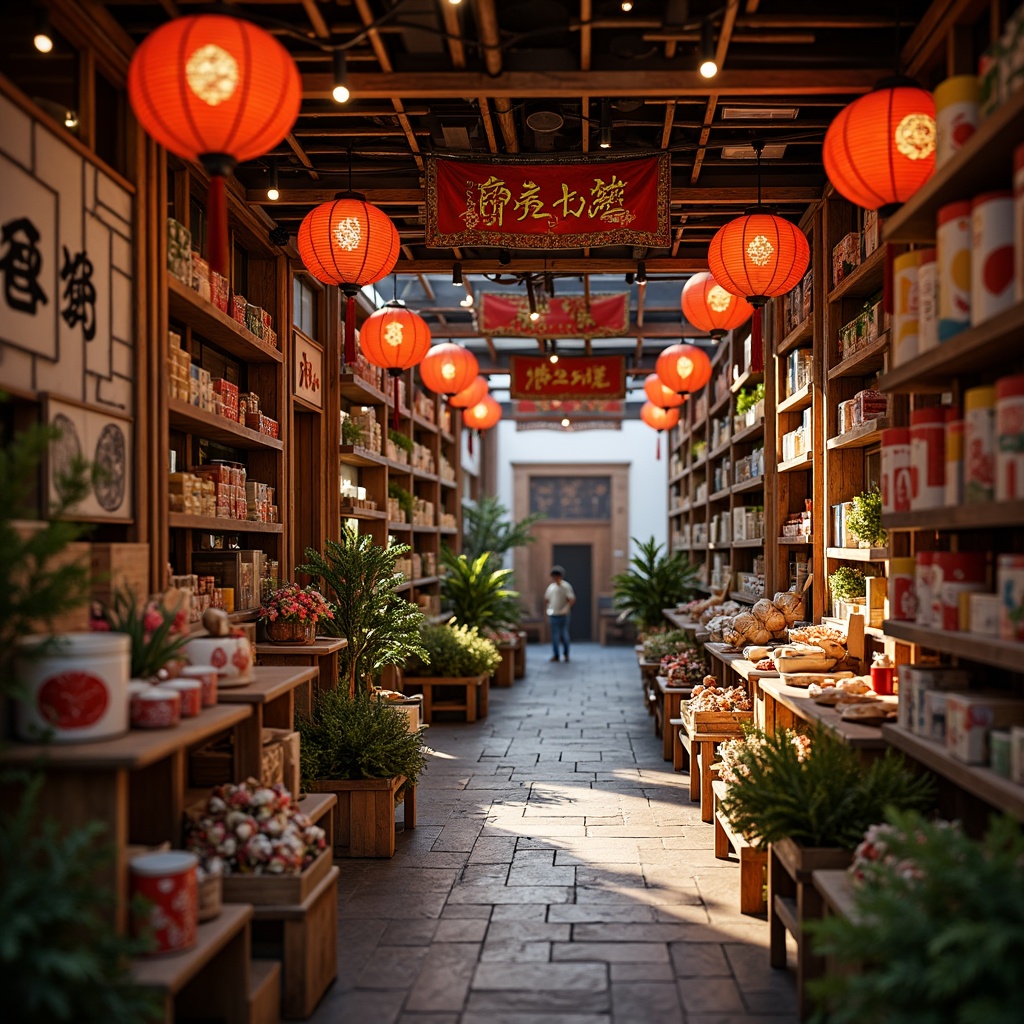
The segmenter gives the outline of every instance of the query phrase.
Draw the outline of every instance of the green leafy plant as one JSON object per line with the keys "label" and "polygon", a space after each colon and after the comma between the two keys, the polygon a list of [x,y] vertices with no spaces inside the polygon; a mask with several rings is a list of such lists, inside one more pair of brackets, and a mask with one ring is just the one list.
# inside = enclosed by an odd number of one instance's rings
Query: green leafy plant
{"label": "green leafy plant", "polygon": [[693,460],[699,459],[707,451],[707,442],[704,440],[699,440],[692,443],[691,448],[691,455]]}
{"label": "green leafy plant", "polygon": [[342,422],[341,429],[341,439],[343,444],[350,445],[360,445],[364,444],[364,434],[362,426],[350,417],[348,417]]}
{"label": "green leafy plant", "polygon": [[531,530],[535,523],[545,518],[542,513],[533,513],[514,523],[508,518],[509,510],[495,497],[483,496],[473,505],[465,505],[463,509],[463,538],[462,551],[471,561],[488,552],[493,568],[501,564],[506,553],[513,549],[535,542]]}
{"label": "green leafy plant", "polygon": [[388,484],[388,493],[389,497],[398,501],[399,505],[409,518],[411,519],[413,513],[414,503],[413,495],[406,489],[394,482]]}
{"label": "green leafy plant", "polygon": [[371,687],[385,665],[403,666],[414,655],[427,656],[419,630],[425,617],[414,605],[394,592],[399,579],[395,566],[396,560],[410,553],[409,545],[395,544],[384,547],[375,544],[369,535],[360,536],[354,529],[346,528],[339,542],[327,541],[323,553],[308,547],[305,552],[306,564],[297,567],[297,571],[314,577],[321,582],[332,602],[333,619],[321,620],[321,629],[348,640],[348,646],[340,653],[342,674],[348,678],[350,695],[354,698],[359,682]]}
{"label": "green leafy plant", "polygon": [[182,608],[166,609],[162,602],[151,601],[140,614],[138,598],[130,588],[115,590],[111,605],[104,609],[104,617],[113,632],[129,635],[131,648],[131,674],[133,678],[151,679],[170,663],[183,659],[182,651],[188,640],[185,614]]}
{"label": "green leafy plant", "polygon": [[765,387],[763,382],[749,389],[747,388],[741,388],[737,395],[735,409],[736,415],[740,416],[744,415],[761,401],[765,398]]}
{"label": "green leafy plant", "polygon": [[899,836],[887,839],[888,858],[863,866],[864,881],[855,888],[853,913],[848,917],[834,917],[807,925],[818,953],[861,964],[859,971],[830,976],[813,984],[812,994],[821,1001],[816,1024],[861,1024],[868,1021],[907,1024],[1017,1024],[1024,1004],[1024,976],[1018,966],[1024,953],[1024,840],[1018,823],[1006,817],[993,818],[982,842],[971,841],[960,829],[932,823],[912,813],[888,815]]}
{"label": "green leafy plant", "polygon": [[396,430],[392,429],[388,432],[389,439],[399,448],[410,454],[414,451],[414,443],[412,439],[406,435]]}
{"label": "green leafy plant", "polygon": [[645,640],[643,654],[646,661],[659,661],[664,657],[676,654],[682,651],[692,649],[694,645],[692,634],[686,631],[678,630],[674,630],[656,634]]}
{"label": "green leafy plant", "polygon": [[834,601],[853,602],[866,595],[866,582],[863,572],[859,569],[847,566],[839,566],[828,578],[828,584]]}
{"label": "green leafy plant", "polygon": [[481,635],[475,627],[451,625],[425,626],[422,631],[422,640],[428,659],[418,664],[411,664],[406,673],[412,676],[446,678],[456,678],[492,674],[501,663],[501,656],[495,644]]}
{"label": "green leafy plant", "polygon": [[304,784],[319,780],[371,779],[404,776],[408,785],[415,785],[426,764],[421,735],[409,732],[407,715],[364,690],[352,696],[343,689],[323,692],[317,699],[310,719],[299,718],[297,726],[301,739],[301,773]]}
{"label": "green leafy plant", "polygon": [[747,731],[746,742],[734,750],[733,778],[721,806],[728,819],[739,832],[762,845],[788,838],[808,847],[835,847],[854,850],[868,826],[882,820],[887,809],[922,810],[932,805],[933,793],[931,779],[912,772],[901,755],[890,749],[866,766],[854,749],[844,743],[830,730],[817,726],[808,733],[809,745],[794,743],[795,732],[783,729],[771,735],[755,729]]}
{"label": "green leafy plant", "polygon": [[615,576],[612,581],[615,607],[621,610],[642,629],[654,629],[664,622],[663,609],[674,607],[694,597],[698,574],[697,568],[683,558],[679,552],[662,553],[664,547],[652,537],[643,543],[633,537],[637,552],[630,561],[630,570]]}
{"label": "green leafy plant", "polygon": [[457,556],[445,549],[442,553],[442,560],[447,572],[441,579],[441,596],[451,611],[455,624],[476,627],[481,630],[509,628],[517,625],[520,619],[519,594],[508,587],[513,574],[511,569],[490,569],[491,553],[486,551],[472,561],[464,554]]}
{"label": "green leafy plant", "polygon": [[882,507],[880,491],[875,489],[855,496],[852,500],[852,507],[847,511],[846,522],[851,533],[868,546],[883,546],[887,543],[888,535],[881,525]]}

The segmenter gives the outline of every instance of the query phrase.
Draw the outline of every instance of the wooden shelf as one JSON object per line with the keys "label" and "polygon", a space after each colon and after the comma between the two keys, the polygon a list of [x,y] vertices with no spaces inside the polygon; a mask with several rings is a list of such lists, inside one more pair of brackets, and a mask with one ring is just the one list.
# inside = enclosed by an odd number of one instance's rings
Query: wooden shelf
{"label": "wooden shelf", "polygon": [[415,588],[422,588],[433,584],[440,581],[440,577],[434,576],[429,577],[423,577],[411,580],[411,585]]}
{"label": "wooden shelf", "polygon": [[882,431],[890,426],[890,421],[886,418],[876,418],[855,426],[852,430],[828,439],[826,443],[826,449],[833,450],[866,448],[876,444],[880,444]]}
{"label": "wooden shelf", "polygon": [[828,380],[851,377],[870,377],[883,370],[890,343],[890,331],[886,330],[875,339],[838,363],[827,372]]}
{"label": "wooden shelf", "polygon": [[340,517],[368,520],[382,520],[387,518],[386,512],[379,509],[360,508],[342,505],[340,509]]}
{"label": "wooden shelf", "polygon": [[939,742],[915,735],[897,724],[889,723],[882,726],[883,737],[892,745],[937,774],[947,779],[960,788],[1019,820],[1024,820],[1024,787],[995,773],[986,767],[965,764],[953,758]]}
{"label": "wooden shelf", "polygon": [[713,461],[729,453],[731,446],[731,439],[727,439],[726,441],[708,453],[707,460],[709,462]]}
{"label": "wooden shelf", "polygon": [[246,362],[283,362],[283,354],[277,349],[266,344],[217,307],[172,275],[167,273],[169,314],[173,318],[190,326],[194,332],[236,358]]}
{"label": "wooden shelf", "polygon": [[814,457],[813,451],[808,451],[794,459],[784,462],[779,463],[777,467],[777,473],[781,474],[808,470],[813,467]]}
{"label": "wooden shelf", "polygon": [[391,474],[399,474],[411,476],[414,472],[410,464],[393,460],[385,456],[384,461],[388,467]]}
{"label": "wooden shelf", "polygon": [[731,543],[734,548],[760,548],[764,546],[764,538],[755,538],[757,539],[735,540]]}
{"label": "wooden shelf", "polygon": [[777,414],[797,412],[811,405],[813,398],[813,384],[809,382],[782,401],[777,404]]}
{"label": "wooden shelf", "polygon": [[882,627],[885,635],[930,649],[1013,672],[1019,673],[1024,662],[1024,643],[966,632],[938,630],[903,621],[886,620]]}
{"label": "wooden shelf", "polygon": [[731,397],[730,389],[726,389],[725,393],[720,398],[716,399],[715,403],[710,407],[707,415],[708,419],[712,419],[726,408]]}
{"label": "wooden shelf", "polygon": [[417,469],[413,469],[412,472],[415,479],[425,482],[431,482],[435,483],[439,481],[438,475],[424,470]]}
{"label": "wooden shelf", "polygon": [[437,532],[441,534],[448,535],[454,535],[458,533],[458,529],[455,527],[437,526]]}
{"label": "wooden shelf", "polygon": [[756,371],[748,370],[738,378],[734,380],[730,387],[731,393],[736,394],[745,387],[749,385],[755,385],[764,381],[764,375],[762,371]]}
{"label": "wooden shelf", "polygon": [[[976,327],[968,328],[908,363],[891,370],[880,378],[879,387],[882,391],[899,392],[932,391],[943,390],[963,376],[973,377],[982,369],[996,369],[1000,361],[1005,364],[1014,352],[1024,328],[1024,302],[1019,302],[1011,308]],[[1007,371],[1012,370],[1012,365],[1007,365]]]}
{"label": "wooden shelf", "polygon": [[414,532],[423,534],[428,533],[435,533],[437,529],[436,525],[420,524],[411,524],[411,528]]}
{"label": "wooden shelf", "polygon": [[707,498],[708,503],[713,502],[720,501],[728,499],[732,492],[731,487],[726,487],[709,495],[708,500]]}
{"label": "wooden shelf", "polygon": [[[304,683],[318,678],[319,670],[317,666],[259,666],[254,669],[256,677],[255,681],[245,686],[237,687],[222,687],[218,692],[218,703],[227,705],[238,704],[265,704],[285,695]],[[278,653],[311,653],[309,649],[315,645],[275,645]]]}
{"label": "wooden shelf", "polygon": [[813,315],[809,315],[801,324],[796,327],[781,341],[776,350],[776,356],[781,357],[809,342],[813,342]]}
{"label": "wooden shelf", "polygon": [[1024,499],[1020,501],[972,503],[934,509],[884,514],[882,518],[882,526],[891,530],[962,530],[1008,528],[1024,526]]}
{"label": "wooden shelf", "polygon": [[812,535],[805,537],[779,537],[776,542],[779,546],[812,546],[814,542]]}
{"label": "wooden shelf", "polygon": [[345,464],[360,467],[381,467],[387,465],[387,461],[384,457],[369,450],[359,445],[351,445],[341,444],[340,449],[340,461]]}
{"label": "wooden shelf", "polygon": [[885,260],[885,246],[880,246],[828,294],[829,303],[850,299],[866,298],[882,288],[884,278]]}
{"label": "wooden shelf", "polygon": [[196,435],[227,446],[246,449],[268,449],[283,451],[284,442],[259,431],[253,430],[217,414],[178,399],[168,398],[168,404],[170,428]]}
{"label": "wooden shelf", "polygon": [[351,373],[340,373],[340,392],[342,397],[365,406],[387,405],[387,398],[383,393],[361,378]]}
{"label": "wooden shelf", "polygon": [[729,592],[728,598],[737,602],[744,604],[753,605],[762,598],[760,597],[742,592],[737,591],[735,592]]}
{"label": "wooden shelf", "polygon": [[883,226],[885,242],[906,242],[929,241],[935,239],[937,211],[945,204],[968,198],[989,190],[1007,188],[1012,177],[1013,153],[1024,134],[1024,93],[1017,92],[981,123],[977,131]]}
{"label": "wooden shelf", "polygon": [[169,528],[191,529],[206,532],[245,532],[275,534],[282,534],[285,526],[281,523],[267,523],[221,517],[202,516],[176,512],[168,513]]}
{"label": "wooden shelf", "polygon": [[389,531],[393,531],[412,532],[412,524],[407,522],[388,520],[388,527]]}
{"label": "wooden shelf", "polygon": [[826,556],[831,559],[848,561],[869,562],[887,561],[890,556],[888,547],[854,548],[828,547],[826,551]]}
{"label": "wooden shelf", "polygon": [[737,446],[745,442],[755,440],[763,437],[764,431],[764,420],[762,416],[758,422],[734,434],[731,439],[731,446]]}
{"label": "wooden shelf", "polygon": [[416,429],[423,430],[432,433],[438,433],[439,431],[437,424],[428,421],[413,413],[412,418],[412,423]]}
{"label": "wooden shelf", "polygon": [[731,550],[732,546],[731,542],[709,542],[706,546],[708,550],[715,551],[720,551]]}
{"label": "wooden shelf", "polygon": [[764,475],[756,477],[753,477],[741,483],[734,484],[731,489],[731,494],[738,494],[747,493],[764,489]]}
{"label": "wooden shelf", "polygon": [[439,481],[442,487],[445,487],[453,489],[457,489],[458,485],[456,481],[449,480],[441,478],[440,477]]}

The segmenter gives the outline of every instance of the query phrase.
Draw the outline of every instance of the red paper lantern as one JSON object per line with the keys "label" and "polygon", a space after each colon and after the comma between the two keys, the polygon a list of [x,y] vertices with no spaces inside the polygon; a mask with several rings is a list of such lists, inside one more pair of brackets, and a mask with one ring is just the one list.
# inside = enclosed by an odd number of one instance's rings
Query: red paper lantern
{"label": "red paper lantern", "polygon": [[679,423],[680,414],[678,408],[666,409],[661,408],[651,402],[646,402],[640,412],[640,417],[644,423],[659,432],[675,427]]}
{"label": "red paper lantern", "polygon": [[713,338],[718,339],[747,321],[753,315],[753,307],[742,297],[731,293],[721,286],[710,273],[705,272],[694,275],[685,283],[681,294],[681,309],[686,321],[698,329],[708,331]]}
{"label": "red paper lantern", "polygon": [[730,293],[744,298],[754,307],[764,306],[768,298],[788,293],[803,277],[809,264],[810,252],[806,237],[796,225],[763,209],[758,209],[730,221],[715,234],[709,246],[708,262],[711,273],[717,282]]}
{"label": "red paper lantern", "polygon": [[662,409],[673,409],[682,406],[686,399],[685,395],[679,394],[667,387],[656,372],[645,377],[644,390],[650,403]]}
{"label": "red paper lantern", "polygon": [[706,353],[697,347],[685,344],[675,344],[664,349],[657,359],[656,373],[665,386],[677,394],[696,391],[705,386],[711,378],[711,363]]}
{"label": "red paper lantern", "polygon": [[840,194],[858,206],[888,215],[915,193],[933,173],[935,165],[935,105],[933,96],[910,79],[898,78],[884,81],[873,91],[857,99],[838,114],[827,131],[823,148],[823,161],[827,176]]}
{"label": "red paper lantern", "polygon": [[400,239],[396,228],[388,216],[358,193],[346,192],[312,209],[301,222],[297,238],[297,247],[304,266],[318,280],[326,284],[338,286],[346,296],[344,361],[348,364],[355,362],[355,297],[362,287],[378,282],[392,272],[400,252]]}
{"label": "red paper lantern", "polygon": [[246,21],[222,15],[208,14],[176,18],[150,33],[135,50],[128,72],[128,96],[139,123],[156,142],[184,159],[200,162],[211,176],[208,204],[209,221],[208,252],[211,268],[226,276],[228,267],[228,241],[224,180],[237,163],[254,159],[273,149],[288,134],[299,113],[302,87],[297,65],[284,47],[266,31]]}
{"label": "red paper lantern", "polygon": [[447,395],[455,395],[469,387],[478,374],[479,366],[476,357],[468,350],[451,342],[432,347],[420,365],[420,374],[423,384],[432,391]]}
{"label": "red paper lantern", "polygon": [[463,424],[468,428],[480,431],[490,429],[501,419],[502,413],[500,404],[488,394],[477,404],[462,411]]}
{"label": "red paper lantern", "polygon": [[449,405],[453,407],[463,409],[472,407],[480,403],[489,392],[489,385],[487,379],[479,375],[467,388],[449,398]]}
{"label": "red paper lantern", "polygon": [[388,371],[391,375],[396,376],[420,363],[431,347],[431,334],[428,324],[419,316],[395,300],[371,314],[361,328],[359,339],[360,349],[369,362]]}

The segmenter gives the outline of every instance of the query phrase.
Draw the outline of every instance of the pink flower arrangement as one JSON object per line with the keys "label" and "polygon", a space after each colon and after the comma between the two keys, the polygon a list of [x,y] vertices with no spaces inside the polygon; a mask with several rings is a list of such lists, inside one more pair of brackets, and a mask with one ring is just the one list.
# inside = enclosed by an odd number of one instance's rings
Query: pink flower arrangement
{"label": "pink flower arrangement", "polygon": [[310,586],[304,589],[293,583],[285,585],[274,592],[264,603],[259,613],[260,617],[271,622],[280,620],[286,622],[309,622],[315,624],[322,618],[333,619],[334,615],[328,603],[316,589]]}
{"label": "pink flower arrangement", "polygon": [[[884,823],[870,826],[865,833],[864,839],[855,851],[853,861],[849,870],[858,883],[863,883],[866,879],[866,869],[868,865],[879,864],[894,870],[897,875],[908,881],[920,880],[924,875],[917,862],[910,858],[899,860],[890,852],[889,845],[892,840],[905,841],[906,835],[891,824]],[[940,828],[958,830],[960,826],[957,822],[938,820],[934,824]],[[919,831],[916,836],[918,843],[924,843],[927,838]],[[876,883],[880,881],[877,871],[873,876]]]}
{"label": "pink flower arrangement", "polygon": [[707,662],[702,653],[696,650],[685,650],[678,653],[664,656],[661,660],[661,673],[667,677],[670,686],[679,687],[685,687],[700,684],[707,672]]}
{"label": "pink flower arrangement", "polygon": [[198,856],[205,869],[222,864],[225,874],[299,874],[326,848],[325,832],[297,810],[291,795],[283,785],[263,786],[254,778],[245,783],[224,785],[214,788],[203,814],[191,817],[187,824],[185,848]]}

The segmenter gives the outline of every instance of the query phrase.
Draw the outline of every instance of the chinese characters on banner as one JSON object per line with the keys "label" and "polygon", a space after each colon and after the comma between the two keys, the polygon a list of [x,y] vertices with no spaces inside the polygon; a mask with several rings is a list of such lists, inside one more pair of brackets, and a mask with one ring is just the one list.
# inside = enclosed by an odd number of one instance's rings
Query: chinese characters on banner
{"label": "chinese characters on banner", "polygon": [[563,430],[562,421],[568,417],[572,431],[587,429],[620,429],[624,413],[624,402],[615,400],[586,399],[588,400],[546,401],[521,400],[514,402],[513,416],[517,431],[533,429],[554,429]]}
{"label": "chinese characters on banner", "polygon": [[662,247],[669,244],[670,165],[666,154],[636,158],[565,158],[558,164],[523,157],[481,161],[473,158],[427,157],[427,213],[426,244],[430,247],[473,246],[502,246],[531,249],[564,249],[608,245]]}
{"label": "chinese characters on banner", "polygon": [[625,336],[629,330],[629,307],[627,294],[591,295],[589,304],[584,296],[549,297],[545,294],[538,294],[536,298],[537,310],[540,314],[538,321],[531,321],[529,299],[524,295],[505,295],[484,292],[480,297],[479,316],[481,334],[492,336],[550,338],[612,338]]}
{"label": "chinese characters on banner", "polygon": [[594,398],[603,399],[622,399],[626,393],[626,375],[625,358],[621,356],[565,357],[553,364],[546,356],[526,356],[512,355],[511,360],[511,395],[513,399],[560,400]]}
{"label": "chinese characters on banner", "polygon": [[293,355],[294,391],[295,396],[318,408],[322,407],[323,398],[321,381],[323,356],[320,348],[312,344],[302,337],[296,336]]}

